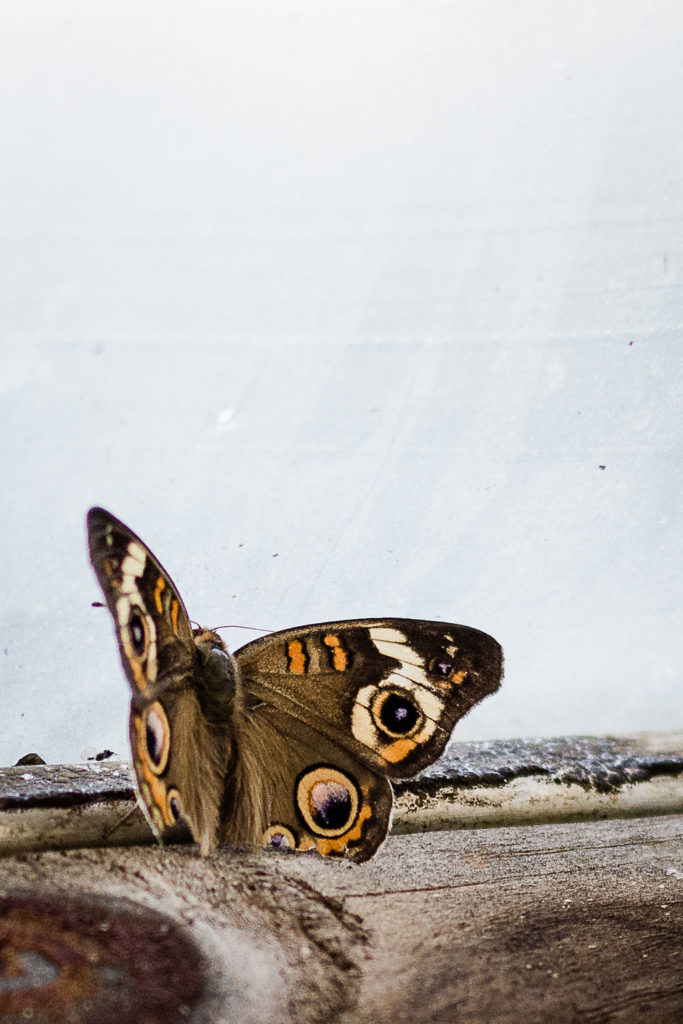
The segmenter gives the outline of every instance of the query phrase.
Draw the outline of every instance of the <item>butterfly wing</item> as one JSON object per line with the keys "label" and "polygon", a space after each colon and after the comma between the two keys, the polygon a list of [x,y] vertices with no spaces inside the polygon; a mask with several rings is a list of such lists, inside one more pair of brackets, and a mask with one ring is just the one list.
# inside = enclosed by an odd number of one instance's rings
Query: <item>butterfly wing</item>
{"label": "butterfly wing", "polygon": [[384,839],[389,825],[393,798],[390,782],[352,755],[348,749],[312,727],[297,713],[291,714],[273,702],[258,702],[257,707],[247,708],[240,734],[239,755],[229,778],[220,841],[238,845],[286,847],[298,850],[316,849],[323,855],[348,856],[361,862],[373,854]]}
{"label": "butterfly wing", "polygon": [[[206,667],[194,638],[189,618],[175,584],[147,546],[126,526],[102,508],[92,508],[87,516],[90,558],[114,622],[123,667],[131,686],[130,740],[140,804],[157,838],[183,814],[204,854],[215,845],[231,737],[229,721],[211,720],[202,704],[205,693]],[[230,679],[229,662],[225,666],[226,679]]]}
{"label": "butterfly wing", "polygon": [[246,693],[254,705],[243,740],[256,751],[266,735],[265,749],[279,752],[265,763],[273,795],[269,825],[264,838],[267,843],[305,849],[313,845],[322,853],[367,860],[383,840],[391,820],[391,788],[387,779],[411,776],[440,756],[455,723],[484,697],[498,689],[502,673],[502,650],[495,640],[479,630],[453,624],[407,619],[369,619],[318,624],[271,634],[246,645],[235,653]]}

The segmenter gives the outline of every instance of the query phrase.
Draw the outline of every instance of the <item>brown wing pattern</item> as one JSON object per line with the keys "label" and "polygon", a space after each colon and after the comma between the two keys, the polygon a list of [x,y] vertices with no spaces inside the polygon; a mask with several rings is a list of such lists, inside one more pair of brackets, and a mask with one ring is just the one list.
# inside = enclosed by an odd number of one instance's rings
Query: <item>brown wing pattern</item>
{"label": "brown wing pattern", "polygon": [[501,684],[502,652],[498,643],[482,631],[455,624],[407,619],[370,619],[324,623],[274,633],[241,647],[235,654],[247,691],[302,720],[378,772],[396,778],[411,776],[440,755],[456,722]]}
{"label": "brown wing pattern", "polygon": [[252,756],[262,767],[272,799],[264,813],[269,825],[264,834],[265,845],[285,846],[300,850],[314,848],[324,855],[345,856],[361,861],[371,857],[385,837],[391,821],[392,791],[387,777],[401,778],[414,774],[441,754],[456,721],[501,683],[502,653],[496,641],[482,632],[464,626],[407,619],[370,619],[324,623],[271,634],[236,651],[245,693],[254,706],[241,734],[243,756]]}
{"label": "brown wing pattern", "polygon": [[203,666],[185,607],[172,580],[141,539],[108,512],[95,508],[88,514],[88,533],[91,561],[113,618],[122,662],[133,692],[129,727],[133,762],[138,786],[139,802],[156,836],[160,838],[165,828],[185,817],[204,854],[215,845],[231,738],[230,724],[209,722],[201,704]]}
{"label": "brown wing pattern", "polygon": [[[247,714],[239,734],[240,758],[228,785],[221,839],[230,843],[244,843],[250,825],[243,820],[247,807],[251,822],[259,821],[259,835],[253,837],[260,846],[316,851],[325,856],[346,856],[357,861],[367,860],[384,840],[390,824],[393,795],[389,782],[328,737],[320,733],[299,717],[268,703],[261,703]],[[258,794],[249,791],[255,779],[259,788]]]}

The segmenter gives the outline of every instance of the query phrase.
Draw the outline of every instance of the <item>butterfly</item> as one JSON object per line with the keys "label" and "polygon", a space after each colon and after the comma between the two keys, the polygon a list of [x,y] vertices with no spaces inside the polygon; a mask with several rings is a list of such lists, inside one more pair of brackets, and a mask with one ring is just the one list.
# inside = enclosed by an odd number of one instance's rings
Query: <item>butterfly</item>
{"label": "butterfly", "polygon": [[458,719],[500,686],[503,664],[501,646],[486,633],[461,625],[404,618],[343,620],[272,632],[230,653],[215,630],[193,627],[177,588],[152,552],[135,533],[107,511],[93,507],[87,517],[90,559],[113,619],[122,663],[132,691],[129,731],[139,802],[154,834],[160,841],[165,829],[184,818],[204,857],[219,844],[310,850],[364,862],[376,852],[390,828],[393,796],[390,780],[410,777],[440,756]]}

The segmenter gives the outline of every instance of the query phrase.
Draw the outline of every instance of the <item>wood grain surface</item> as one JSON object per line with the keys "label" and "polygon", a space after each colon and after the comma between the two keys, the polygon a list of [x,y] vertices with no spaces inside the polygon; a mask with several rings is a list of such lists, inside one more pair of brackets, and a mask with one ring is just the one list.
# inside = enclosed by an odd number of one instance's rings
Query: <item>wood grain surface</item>
{"label": "wood grain surface", "polygon": [[639,820],[510,828],[395,837],[378,860],[358,873],[330,872],[325,865],[287,864],[290,874],[306,872],[306,880],[327,895],[340,897],[344,908],[358,914],[372,933],[372,959],[365,971],[359,1001],[363,1020],[396,1024],[418,1020],[437,1024],[535,1021],[605,1023],[635,1021],[683,1021],[683,817],[664,817]]}
{"label": "wood grain surface", "polygon": [[203,861],[192,846],[34,852],[0,860],[1,890],[99,894],[118,901],[123,895],[178,920],[203,951],[207,967],[204,1000],[191,1019],[197,1022],[367,1022],[371,1024],[566,1024],[674,1024],[683,1020],[683,816],[673,815],[640,819],[542,825],[392,836],[369,864],[334,863],[312,855],[254,854],[225,850]]}

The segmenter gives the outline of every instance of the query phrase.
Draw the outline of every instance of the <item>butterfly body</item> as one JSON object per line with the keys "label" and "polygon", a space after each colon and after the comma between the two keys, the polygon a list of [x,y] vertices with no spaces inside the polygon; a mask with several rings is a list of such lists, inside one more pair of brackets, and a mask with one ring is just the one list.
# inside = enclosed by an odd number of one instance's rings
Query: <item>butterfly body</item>
{"label": "butterfly body", "polygon": [[182,815],[204,855],[220,844],[286,847],[364,861],[376,851],[388,832],[393,798],[389,779],[412,776],[440,755],[457,720],[501,683],[503,653],[496,641],[482,631],[454,624],[408,619],[361,619],[308,625],[267,635],[230,654],[217,632],[193,628],[177,589],[155,556],[131,530],[103,509],[92,509],[87,517],[91,560],[114,620],[122,663],[132,689],[130,727],[131,747],[141,806],[157,838]]}

